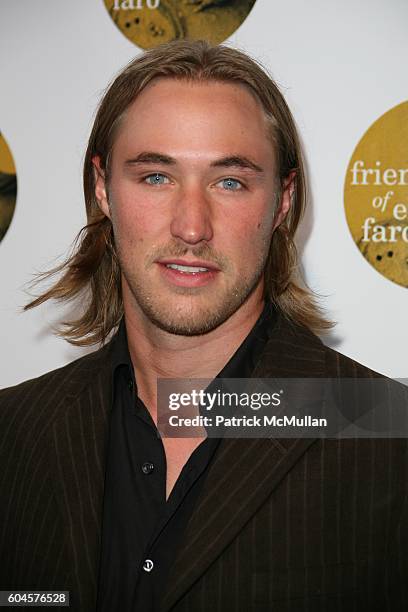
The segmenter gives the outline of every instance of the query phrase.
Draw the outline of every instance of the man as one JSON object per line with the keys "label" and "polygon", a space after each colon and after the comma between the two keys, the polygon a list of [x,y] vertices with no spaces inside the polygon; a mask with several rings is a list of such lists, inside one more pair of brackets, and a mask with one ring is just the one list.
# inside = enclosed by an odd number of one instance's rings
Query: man
{"label": "man", "polygon": [[377,440],[161,438],[157,435],[157,378],[376,377],[373,373],[323,345],[311,330],[328,328],[308,291],[295,280],[296,256],[293,240],[305,203],[304,171],[298,138],[291,114],[275,84],[254,61],[236,50],[194,42],[177,42],[149,51],[129,64],[110,86],[98,110],[85,159],[84,183],[88,220],[74,255],[58,270],[62,275],[53,287],[28,306],[33,307],[50,298],[69,299],[86,294],[82,316],[65,327],[64,336],[77,344],[103,343],[114,331],[113,339],[96,352],[51,373],[2,392],[0,417],[2,422],[1,589],[69,590],[72,610],[131,611],[393,610],[406,610],[407,531],[406,510],[407,443],[403,440]]}

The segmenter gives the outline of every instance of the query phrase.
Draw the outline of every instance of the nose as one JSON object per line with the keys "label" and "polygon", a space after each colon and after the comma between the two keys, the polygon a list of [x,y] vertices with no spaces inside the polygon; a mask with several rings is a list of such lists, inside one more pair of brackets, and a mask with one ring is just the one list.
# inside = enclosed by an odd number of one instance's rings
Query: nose
{"label": "nose", "polygon": [[213,236],[213,230],[211,220],[210,202],[203,188],[197,185],[193,186],[185,187],[178,193],[174,203],[170,229],[172,236],[190,245],[195,245],[203,241],[209,242]]}

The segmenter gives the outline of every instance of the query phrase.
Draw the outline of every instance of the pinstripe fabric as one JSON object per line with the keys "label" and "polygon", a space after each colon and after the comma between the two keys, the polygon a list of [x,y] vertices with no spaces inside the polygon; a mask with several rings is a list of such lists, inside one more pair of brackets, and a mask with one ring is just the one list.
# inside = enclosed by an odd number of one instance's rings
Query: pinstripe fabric
{"label": "pinstripe fabric", "polygon": [[[240,440],[224,439],[212,464],[174,565],[162,606],[163,612],[223,612],[380,610],[389,612],[407,609],[408,513],[406,503],[408,454],[406,440]],[[111,395],[109,368],[112,344],[59,370],[0,393],[0,588],[58,588],[71,591],[72,610],[87,612],[95,609],[101,526],[105,456]],[[281,321],[276,325],[253,377],[369,377],[375,374],[323,345],[310,332]]]}
{"label": "pinstripe fabric", "polygon": [[106,370],[109,365],[109,346],[104,349],[39,378],[0,392],[0,430],[2,434],[0,448],[0,560],[0,588],[41,588],[45,590],[57,588],[71,591],[72,610],[93,610],[96,596],[96,583],[104,473],[104,450],[107,432],[107,417],[110,406],[110,392]]}

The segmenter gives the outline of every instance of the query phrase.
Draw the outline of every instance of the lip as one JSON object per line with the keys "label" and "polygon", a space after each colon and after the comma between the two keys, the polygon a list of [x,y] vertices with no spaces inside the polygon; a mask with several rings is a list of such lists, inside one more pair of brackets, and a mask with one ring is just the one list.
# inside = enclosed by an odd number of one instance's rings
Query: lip
{"label": "lip", "polygon": [[219,271],[219,269],[214,263],[204,260],[191,260],[173,259],[167,258],[169,259],[160,259],[155,263],[161,264],[165,266],[172,264],[184,266],[197,267],[206,268],[210,271]]}
{"label": "lip", "polygon": [[[165,259],[156,262],[163,278],[171,285],[180,287],[193,288],[203,287],[213,283],[220,270],[214,266],[214,264],[204,261],[189,261],[177,259]],[[185,266],[192,266],[196,267],[207,268],[208,272],[202,272],[186,273],[167,267],[168,264],[173,264]]]}

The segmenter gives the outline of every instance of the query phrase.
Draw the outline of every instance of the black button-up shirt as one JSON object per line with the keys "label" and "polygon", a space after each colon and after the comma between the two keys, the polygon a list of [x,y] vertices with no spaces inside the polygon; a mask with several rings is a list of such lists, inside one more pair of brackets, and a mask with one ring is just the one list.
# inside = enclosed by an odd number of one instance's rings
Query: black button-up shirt
{"label": "black button-up shirt", "polygon": [[[167,576],[203,485],[208,469],[220,443],[219,439],[207,438],[194,450],[181,472],[166,502],[166,458],[161,438],[147,409],[138,397],[134,373],[128,349],[125,325],[122,320],[113,350],[113,392],[109,442],[107,456],[102,531],[102,541],[98,593],[97,612],[111,612],[116,609],[125,612],[157,612]],[[266,343],[274,319],[271,305],[267,304],[253,329],[220,373],[218,378],[243,378],[250,377]]]}

